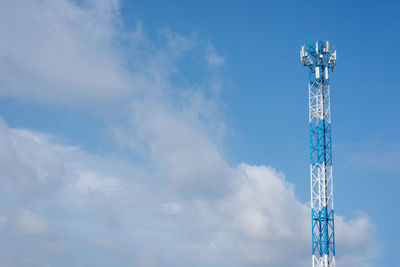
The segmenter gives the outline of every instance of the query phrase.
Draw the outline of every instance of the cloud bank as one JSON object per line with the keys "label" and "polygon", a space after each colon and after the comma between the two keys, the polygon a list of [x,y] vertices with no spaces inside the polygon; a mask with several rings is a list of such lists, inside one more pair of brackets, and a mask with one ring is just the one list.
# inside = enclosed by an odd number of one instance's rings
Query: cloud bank
{"label": "cloud bank", "polygon": [[[219,55],[211,43],[202,44],[194,38],[180,35],[167,28],[159,32],[161,44],[156,44],[145,33],[140,23],[132,30],[127,29],[120,14],[121,4],[117,1],[85,1],[78,3],[65,0],[50,1],[17,1],[0,3],[0,32],[4,40],[0,45],[0,90],[2,94],[26,101],[36,101],[46,104],[97,109],[109,105],[119,106],[127,114],[122,122],[107,121],[121,150],[127,151],[131,157],[102,156],[86,152],[79,148],[58,143],[46,134],[8,127],[4,121],[0,120],[0,209],[0,257],[5,266],[266,266],[308,266],[310,262],[310,212],[307,204],[299,202],[295,195],[293,185],[286,181],[284,175],[269,166],[255,166],[245,163],[233,167],[224,156],[221,141],[226,130],[220,101],[217,94],[222,84],[216,68],[223,66],[225,58]],[[375,228],[366,215],[361,214],[350,220],[337,216],[338,263],[342,266],[369,266],[364,262],[374,254],[375,244],[371,234]],[[204,66],[207,74],[201,83],[192,84],[184,75],[181,64],[187,54],[196,49],[202,50]]]}

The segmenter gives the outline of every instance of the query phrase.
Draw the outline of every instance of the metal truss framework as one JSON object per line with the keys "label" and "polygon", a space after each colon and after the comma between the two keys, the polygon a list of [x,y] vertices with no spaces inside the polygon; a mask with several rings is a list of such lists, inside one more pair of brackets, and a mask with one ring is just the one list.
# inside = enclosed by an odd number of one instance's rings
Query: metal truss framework
{"label": "metal truss framework", "polygon": [[303,46],[300,52],[300,56],[303,66],[309,68],[309,112],[310,134],[310,165],[311,187],[312,243],[312,267],[335,267],[335,242],[334,219],[333,194],[331,136],[330,90],[329,81],[329,70],[333,70],[336,60],[336,50],[329,51],[329,42],[324,42],[318,41],[313,44],[308,43],[307,46]]}

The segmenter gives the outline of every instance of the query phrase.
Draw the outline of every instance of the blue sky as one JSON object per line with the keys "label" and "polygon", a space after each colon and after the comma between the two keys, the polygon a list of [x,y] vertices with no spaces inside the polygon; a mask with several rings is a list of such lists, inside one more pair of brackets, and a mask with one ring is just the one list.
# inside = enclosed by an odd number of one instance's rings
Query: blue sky
{"label": "blue sky", "polygon": [[400,139],[397,118],[399,114],[397,78],[399,74],[397,46],[399,42],[399,4],[395,1],[338,1],[334,3],[315,1],[204,1],[200,3],[180,1],[84,1],[17,1],[0,3],[0,114],[4,121],[0,123],[1,193],[0,217],[2,257],[8,266],[309,266],[311,241],[308,210],[309,194],[308,113],[307,71],[301,68],[298,52],[309,33],[311,40],[329,40],[338,52],[337,66],[331,77],[331,93],[335,207],[337,215],[337,259],[340,266],[358,266],[399,265],[400,260],[395,251],[397,211],[400,162]]}

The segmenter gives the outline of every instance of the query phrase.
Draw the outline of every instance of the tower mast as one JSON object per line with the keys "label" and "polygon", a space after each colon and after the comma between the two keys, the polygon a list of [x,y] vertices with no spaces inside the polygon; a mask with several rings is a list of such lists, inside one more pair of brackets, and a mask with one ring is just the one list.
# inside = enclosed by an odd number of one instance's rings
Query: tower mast
{"label": "tower mast", "polygon": [[309,113],[310,135],[310,167],[311,189],[312,241],[312,267],[335,267],[335,243],[334,220],[333,191],[332,164],[331,139],[330,85],[329,84],[329,71],[332,71],[336,62],[336,50],[329,50],[329,42],[318,41],[315,43],[310,43],[303,45],[300,51],[300,56],[303,67],[308,67],[309,71]]}

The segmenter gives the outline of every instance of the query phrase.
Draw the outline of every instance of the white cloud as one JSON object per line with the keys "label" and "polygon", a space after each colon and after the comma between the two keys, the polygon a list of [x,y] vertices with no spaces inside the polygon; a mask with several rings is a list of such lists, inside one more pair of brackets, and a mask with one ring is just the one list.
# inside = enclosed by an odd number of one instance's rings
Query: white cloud
{"label": "white cloud", "polygon": [[183,207],[182,203],[178,202],[168,202],[170,203],[165,203],[161,205],[161,208],[164,213],[170,215],[178,214],[182,212]]}
{"label": "white cloud", "polygon": [[217,194],[221,191],[227,190],[226,181],[231,175],[231,169],[221,156],[218,149],[213,142],[207,131],[205,124],[198,119],[202,115],[201,111],[191,114],[191,110],[175,108],[166,106],[163,103],[152,101],[147,102],[135,103],[134,110],[134,116],[132,122],[133,128],[128,129],[126,135],[131,141],[126,144],[139,143],[145,146],[146,154],[157,168],[162,169],[167,179],[175,186],[191,196],[200,196],[205,194],[208,196]]}
{"label": "white cloud", "polygon": [[0,33],[2,37],[0,44],[0,93],[44,102],[68,104],[73,106],[90,105],[94,103],[107,103],[125,96],[129,93],[129,74],[126,70],[122,56],[115,47],[115,40],[120,33],[118,29],[120,22],[118,1],[87,1],[85,5],[79,6],[70,1],[64,0],[40,1],[36,0],[32,1],[17,0],[0,3]]}
{"label": "white cloud", "polygon": [[10,201],[15,198],[20,194],[12,194],[9,192],[15,192],[22,193],[23,199],[40,194],[51,194],[52,190],[59,188],[63,182],[64,172],[64,168],[62,160],[57,150],[57,146],[48,143],[43,135],[36,135],[25,130],[10,130],[5,124],[2,118],[0,118],[0,145],[2,152],[0,155],[0,167],[3,171],[0,175],[1,190],[4,195],[10,198]]}
{"label": "white cloud", "polygon": [[111,195],[116,194],[121,191],[121,187],[119,179],[115,177],[99,177],[98,173],[91,171],[79,171],[77,179],[75,184],[77,192],[85,193],[89,193],[93,191],[101,191],[107,194]]}
{"label": "white cloud", "polygon": [[[285,181],[285,177],[270,167],[242,164],[237,167],[229,167],[226,163],[221,165],[223,169],[228,169],[229,177],[219,177],[230,190],[209,196],[204,192],[211,184],[204,187],[203,178],[213,177],[215,170],[213,164],[205,162],[201,173],[189,168],[186,175],[177,180],[165,180],[171,173],[170,166],[161,164],[155,173],[152,168],[138,169],[133,162],[127,165],[119,160],[103,158],[88,154],[76,148],[52,144],[49,137],[45,138],[25,130],[10,130],[5,124],[0,130],[0,142],[12,147],[14,137],[21,138],[21,131],[26,139],[18,143],[20,152],[26,155],[25,161],[34,161],[44,148],[53,147],[54,157],[61,158],[65,169],[62,186],[55,190],[51,183],[42,183],[33,172],[25,178],[43,186],[42,191],[53,190],[53,196],[31,195],[31,201],[39,203],[40,215],[24,207],[28,205],[23,199],[25,191],[11,186],[5,191],[6,195],[20,195],[17,202],[9,204],[8,210],[18,209],[17,215],[5,214],[1,229],[8,231],[10,218],[15,221],[13,229],[19,234],[10,237],[20,247],[35,245],[38,257],[30,254],[22,254],[27,260],[37,261],[56,256],[58,265],[62,265],[66,258],[77,257],[71,249],[78,243],[88,244],[84,249],[104,249],[101,257],[106,261],[120,261],[127,265],[149,266],[158,265],[185,266],[189,262],[194,266],[229,264],[233,266],[264,265],[272,266],[295,265],[308,265],[309,255],[308,245],[310,236],[309,225],[309,207],[296,199],[292,185]],[[339,259],[346,266],[362,265],[369,255],[373,255],[374,243],[371,233],[374,227],[366,216],[361,215],[350,221],[337,217],[337,242],[343,250]],[[171,182],[186,184],[189,178],[192,188],[201,187],[200,193],[189,194],[179,186],[171,186]],[[187,156],[196,158],[197,151],[186,150]],[[20,257],[22,253],[11,252],[8,257]],[[34,236],[34,241],[26,242],[28,236]],[[50,157],[43,157],[43,161],[51,161]],[[53,175],[45,179],[60,179]],[[86,261],[95,262],[89,255]],[[44,253],[51,247],[52,254]],[[6,138],[4,132],[12,137]]]}
{"label": "white cloud", "polygon": [[32,236],[30,235],[39,236],[47,235],[51,232],[50,231],[48,224],[45,219],[41,216],[31,211],[24,209],[20,209],[16,217],[15,224],[16,229],[18,234],[25,236]]}
{"label": "white cloud", "polygon": [[208,66],[216,67],[221,65],[225,62],[225,58],[219,55],[218,54],[215,49],[209,42],[205,50],[205,54],[207,62],[210,65]]}

